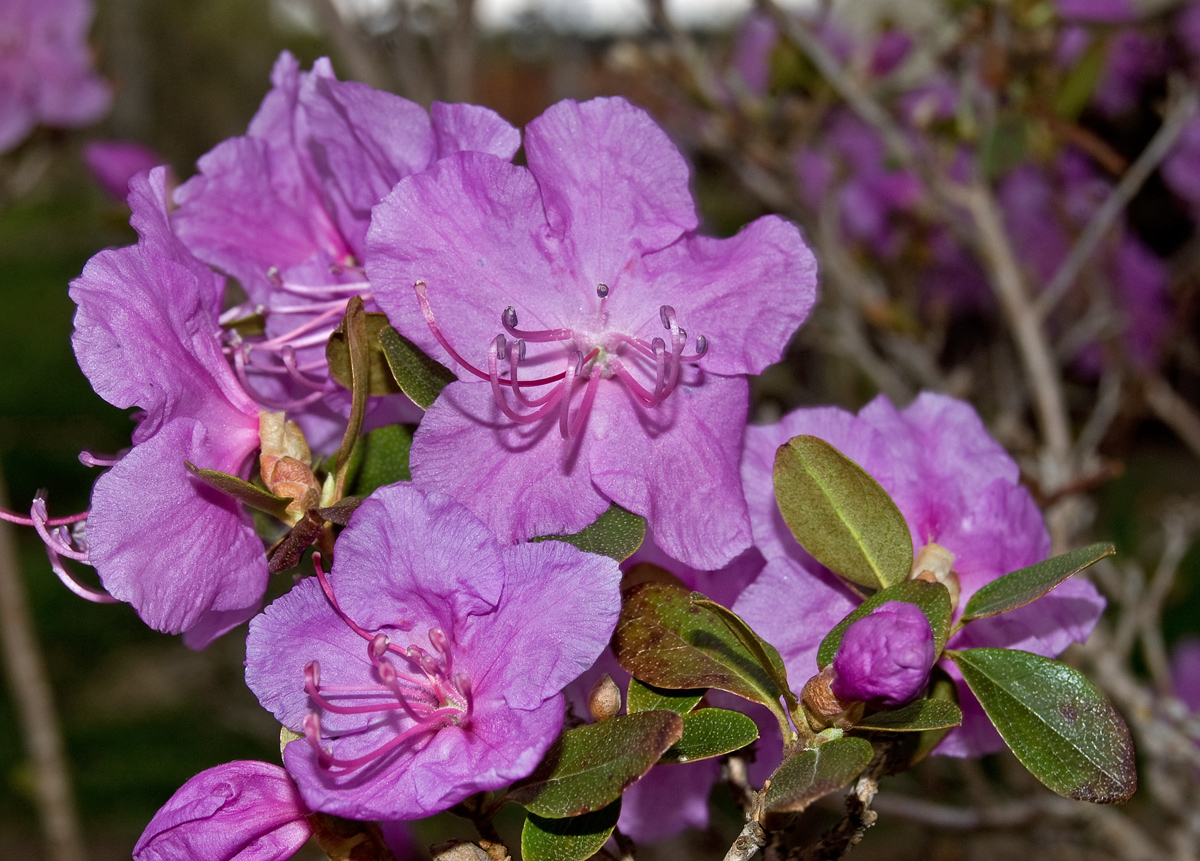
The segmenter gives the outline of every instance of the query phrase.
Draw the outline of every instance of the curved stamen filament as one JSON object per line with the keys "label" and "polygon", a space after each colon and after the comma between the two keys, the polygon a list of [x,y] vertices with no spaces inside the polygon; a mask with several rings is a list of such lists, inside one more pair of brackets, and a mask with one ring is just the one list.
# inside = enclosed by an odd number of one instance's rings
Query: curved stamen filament
{"label": "curved stamen filament", "polygon": [[58,555],[48,546],[47,553],[52,570],[64,585],[72,592],[78,596],[94,603],[117,603],[118,599],[105,592],[95,590],[80,583],[72,576]]}
{"label": "curved stamen filament", "polygon": [[533,342],[551,342],[569,340],[573,338],[575,333],[570,329],[562,328],[543,330],[517,330],[517,315],[514,306],[507,306],[501,316],[502,325],[509,334],[518,339]]}
{"label": "curved stamen filament", "polygon": [[[363,281],[341,284],[317,285],[307,285],[281,280],[275,285],[286,292],[301,296],[341,295],[349,297],[355,295],[363,295],[364,301],[368,296],[371,286],[369,282]],[[332,274],[341,274],[334,271],[331,265],[330,270]]]}
{"label": "curved stamen filament", "polygon": [[523,415],[513,410],[508,404],[501,386],[505,381],[500,379],[498,367],[499,342],[503,339],[503,335],[499,335],[489,346],[488,358],[489,372],[488,378],[491,385],[493,397],[497,405],[510,420],[519,424],[527,424],[535,422],[552,411],[562,398],[563,388],[559,387],[552,391],[544,400],[541,407],[533,412]]}
{"label": "curved stamen filament", "polygon": [[586,388],[575,417],[571,422],[565,438],[578,436],[591,410],[600,381],[602,377],[594,368],[589,377]]}
{"label": "curved stamen filament", "polygon": [[295,350],[291,345],[285,345],[281,350],[281,357],[288,376],[297,383],[314,391],[325,391],[325,381],[317,381],[305,376],[296,361]]}
{"label": "curved stamen filament", "polygon": [[248,396],[259,404],[274,410],[288,411],[302,408],[319,400],[323,395],[323,391],[315,391],[301,398],[290,401],[282,401],[265,396],[251,384],[247,370],[247,348],[241,348],[233,350],[234,370],[240,384]]}
{"label": "curved stamen filament", "polygon": [[73,546],[69,537],[65,537],[65,527],[59,526],[47,528],[47,510],[45,499],[39,496],[34,499],[31,508],[30,522],[47,547],[58,555],[77,561],[87,563],[89,559],[88,553]]}
{"label": "curved stamen filament", "polygon": [[509,345],[510,383],[515,397],[523,405],[530,408],[539,407],[555,397],[556,389],[539,398],[528,398],[521,390],[521,383],[519,379],[519,363],[524,354],[523,341],[519,340]]}

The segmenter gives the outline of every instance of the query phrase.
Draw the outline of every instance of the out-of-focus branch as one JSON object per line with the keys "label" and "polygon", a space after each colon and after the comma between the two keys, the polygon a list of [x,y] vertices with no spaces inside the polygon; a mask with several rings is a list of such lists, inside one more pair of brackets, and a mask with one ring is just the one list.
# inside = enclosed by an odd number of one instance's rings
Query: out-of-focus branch
{"label": "out-of-focus branch", "polygon": [[[3,647],[5,666],[26,749],[31,762],[36,801],[49,856],[53,861],[84,861],[85,852],[76,810],[58,721],[51,690],[38,645],[21,579],[11,524],[0,520],[0,643]],[[5,495],[0,488],[0,504]]]}
{"label": "out-of-focus branch", "polygon": [[313,7],[318,16],[322,28],[332,41],[340,61],[346,64],[349,73],[354,79],[378,89],[389,89],[388,76],[375,60],[374,54],[358,33],[345,21],[332,0],[313,0]]}
{"label": "out-of-focus branch", "polygon": [[445,66],[446,95],[449,102],[469,102],[473,100],[474,92],[474,63],[476,47],[475,12],[475,0],[456,0],[453,22],[446,39]]}
{"label": "out-of-focus branch", "polygon": [[1109,231],[1148,178],[1164,159],[1195,114],[1200,100],[1193,89],[1187,88],[1175,95],[1162,125],[1146,147],[1094,213],[1091,219],[1038,298],[1035,308],[1038,315],[1044,318],[1066,294],[1078,278],[1100,242]]}
{"label": "out-of-focus branch", "polygon": [[1161,377],[1156,375],[1147,377],[1143,383],[1146,402],[1158,417],[1171,428],[1179,437],[1200,458],[1200,414]]}

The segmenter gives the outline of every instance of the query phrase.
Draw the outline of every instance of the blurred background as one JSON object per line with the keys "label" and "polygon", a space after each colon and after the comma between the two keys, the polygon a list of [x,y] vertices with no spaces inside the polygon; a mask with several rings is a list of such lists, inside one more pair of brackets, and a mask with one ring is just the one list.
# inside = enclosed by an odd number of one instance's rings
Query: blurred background
{"label": "blurred background", "polygon": [[[1200,365],[1195,218],[1189,197],[1163,180],[1161,155],[1121,209],[1119,231],[1135,238],[1161,268],[1162,287],[1131,302],[1160,310],[1151,359],[1121,341],[1134,315],[1114,292],[1092,291],[1109,263],[1093,261],[1043,330],[1055,354],[1055,381],[1072,434],[1069,471],[1048,468],[1037,381],[1028,380],[1010,309],[986,286],[995,264],[979,247],[938,257],[946,211],[922,174],[929,203],[890,203],[881,217],[901,226],[883,245],[864,228],[839,220],[836,206],[854,199],[854,142],[833,135],[846,94],[801,42],[775,34],[748,60],[750,2],[720,0],[97,0],[90,38],[96,66],[115,94],[108,116],[84,130],[38,128],[0,161],[0,465],[10,507],[23,512],[38,489],[48,489],[52,515],[84,510],[95,472],[78,462],[79,451],[113,454],[128,444],[131,421],[94,395],[73,361],[68,284],[94,252],[135,241],[125,204],[105,193],[80,158],[88,140],[131,140],[160,154],[181,181],[193,173],[196,159],[225,138],[242,134],[268,87],[271,66],[282,49],[299,56],[303,67],[328,54],[338,73],[426,104],[436,100],[483,103],[520,127],[559,99],[621,94],[652,111],[689,157],[706,231],[725,236],[764,212],[779,211],[799,221],[817,250],[824,290],[819,308],[782,363],[757,382],[753,418],[765,422],[798,405],[832,404],[856,410],[881,390],[901,404],[928,387],[969,399],[1026,470],[1030,485],[1051,511],[1056,541],[1114,540],[1121,560],[1097,573],[1113,607],[1107,683],[1133,685],[1117,701],[1132,723],[1152,781],[1183,798],[1176,813],[1145,788],[1122,814],[1033,812],[1022,818],[961,821],[887,805],[855,855],[864,858],[1127,858],[1196,857],[1195,823],[1185,824],[1195,766],[1158,750],[1146,726],[1188,727],[1170,672],[1170,651],[1200,629],[1200,556],[1192,539],[1200,522]],[[911,140],[933,142],[924,168],[952,177],[954,155],[968,147],[997,196],[1023,163],[1044,170],[1051,198],[1063,192],[1053,166],[1069,146],[1086,154],[1103,200],[1194,91],[1193,59],[1178,26],[1183,3],[1142,3],[1127,20],[1079,19],[1093,46],[1062,61],[1067,3],[856,0],[838,13],[848,41],[872,46],[887,33],[908,33],[901,72],[868,69],[854,47],[833,51],[858,88],[889,109]],[[241,682],[244,637],[228,635],[201,654],[147,629],[127,606],[87,604],[60,586],[32,529],[15,532],[22,574],[60,717],[89,860],[125,858],[153,813],[193,773],[231,759],[277,760],[278,727]],[[933,760],[884,786],[884,792],[986,809],[1046,792],[1007,755],[976,762]],[[44,858],[30,768],[13,704],[23,692],[9,684],[0,698],[0,858]],[[1106,75],[1123,61],[1116,43],[1125,27],[1166,51],[1158,66],[1135,76],[1130,104],[1105,107]],[[699,857],[720,857],[741,824],[727,789],[717,788],[711,833],[689,838]],[[949,112],[915,119],[903,100],[932,81],[932,70],[951,70]],[[1004,210],[1022,263],[1045,222]],[[832,153],[822,196],[796,153]],[[814,835],[839,816],[837,797],[811,816]],[[823,22],[830,11],[813,0],[784,6]],[[437,822],[421,832],[430,841],[466,830]],[[992,101],[964,87],[964,80],[988,83]],[[1072,243],[1082,233],[1086,218],[1063,226]],[[993,112],[964,116],[963,105],[992,105]],[[883,151],[873,157],[884,172],[898,168]],[[672,857],[678,845],[639,856]]]}

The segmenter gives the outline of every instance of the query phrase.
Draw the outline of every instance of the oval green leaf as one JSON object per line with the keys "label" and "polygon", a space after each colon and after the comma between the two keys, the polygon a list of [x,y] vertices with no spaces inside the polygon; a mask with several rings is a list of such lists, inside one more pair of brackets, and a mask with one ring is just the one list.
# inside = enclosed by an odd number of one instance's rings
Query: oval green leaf
{"label": "oval green leaf", "polygon": [[821,797],[840,788],[859,775],[873,757],[873,746],[863,738],[844,737],[825,742],[817,747],[801,750],[786,758],[770,777],[770,784],[764,796],[765,811],[786,812],[799,812]]}
{"label": "oval green leaf", "polygon": [[989,648],[980,648],[949,653],[1000,735],[1027,769],[1054,792],[1067,797],[1098,803],[1126,802],[1137,788],[1137,775],[1131,738],[1125,722],[1105,696],[1079,672],[1059,662],[1023,651]]}
{"label": "oval green leaf", "polygon": [[777,450],[774,468],[775,495],[784,520],[799,543],[815,558],[836,574],[858,585],[872,589],[880,589],[904,580],[909,574],[913,560],[913,548],[908,526],[899,510],[883,488],[869,474],[827,442],[813,436],[796,436]]}
{"label": "oval green leaf", "polygon": [[427,355],[414,344],[391,327],[383,327],[379,333],[379,340],[387,365],[400,389],[422,409],[429,409],[444,387],[457,379],[454,373]]}
{"label": "oval green leaf", "polygon": [[962,724],[962,711],[956,703],[940,699],[920,699],[900,709],[875,713],[865,717],[856,724],[855,730],[864,730],[892,732],[919,732],[952,728]]}
{"label": "oval green leaf", "polygon": [[532,774],[511,788],[507,797],[539,816],[550,818],[573,817],[601,809],[615,800],[658,761],[663,753],[683,736],[683,720],[677,713],[659,710],[614,717],[601,723],[585,725],[566,731],[554,742]]}
{"label": "oval green leaf", "polygon": [[790,689],[785,665],[781,656],[774,647],[762,639],[733,611],[715,602],[698,592],[693,592],[691,596],[692,602],[709,610],[722,619],[730,630],[738,639],[755,657],[759,664],[768,671],[777,687],[781,690],[790,708],[798,705],[798,699]]}
{"label": "oval green leaf", "polygon": [[606,842],[617,824],[620,814],[621,802],[619,798],[606,807],[591,813],[569,818],[543,818],[531,813],[527,817],[521,834],[521,851],[523,861],[583,861],[593,856]]}
{"label": "oval green leaf", "polygon": [[620,562],[630,557],[641,545],[645,538],[646,526],[645,519],[613,503],[594,522],[577,533],[565,535],[551,535],[536,537],[532,541],[556,540],[571,544],[584,551],[610,557]]}
{"label": "oval green leaf", "polygon": [[962,622],[989,617],[1013,610],[1031,603],[1049,592],[1068,578],[1105,557],[1115,553],[1115,547],[1110,543],[1098,543],[1042,561],[1036,564],[1005,575],[983,586],[972,595],[963,611]]}
{"label": "oval green leaf", "polygon": [[681,715],[691,712],[704,696],[705,689],[689,690],[674,690],[655,687],[631,678],[626,699],[626,708],[628,713],[657,710],[669,710]]}
{"label": "oval green leaf", "polygon": [[817,658],[819,667],[823,669],[833,661],[845,630],[854,622],[869,614],[885,603],[896,601],[914,604],[923,612],[929,621],[934,636],[935,654],[940,655],[949,635],[952,612],[949,593],[944,585],[920,580],[906,580],[878,592],[868,598],[832,629],[819,646]]}
{"label": "oval green leaf", "polygon": [[683,716],[684,736],[663,754],[660,760],[662,764],[688,762],[723,755],[742,748],[756,740],[759,735],[758,727],[751,718],[737,711],[715,708],[703,708]]}
{"label": "oval green leaf", "polygon": [[410,481],[409,458],[413,436],[413,429],[405,425],[396,424],[378,428],[365,435],[359,443],[363,450],[353,486],[355,495],[366,496],[379,487],[402,481]]}
{"label": "oval green leaf", "polygon": [[692,601],[690,591],[670,583],[650,581],[639,583],[625,592],[622,610],[612,642],[618,662],[633,676],[655,686],[670,689],[715,688],[729,692],[771,708],[783,727],[789,725],[780,703],[783,692],[774,681],[772,669],[761,665],[758,659],[739,639],[720,616]]}

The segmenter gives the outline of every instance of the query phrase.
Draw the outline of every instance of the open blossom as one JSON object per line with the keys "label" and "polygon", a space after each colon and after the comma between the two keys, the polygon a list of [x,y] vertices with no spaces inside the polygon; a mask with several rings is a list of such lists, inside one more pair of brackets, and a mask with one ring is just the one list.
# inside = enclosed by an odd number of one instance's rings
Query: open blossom
{"label": "open blossom", "polygon": [[[960,589],[959,611],[979,587],[1005,574],[1045,559],[1051,546],[1042,518],[1028,491],[1019,484],[1019,467],[989,435],[969,404],[927,392],[902,412],[880,395],[856,415],[831,407],[795,410],[773,426],[748,428],[743,470],[756,544],[768,560],[762,575],[739,597],[734,609],[783,655],[790,677],[804,680],[817,671],[816,651],[825,634],[856,606],[860,599],[799,546],[781,517],[773,495],[772,472],[776,449],[795,435],[812,434],[830,443],[874,477],[894,500],[910,528],[914,550],[948,551]],[[1002,647],[1055,657],[1073,641],[1083,641],[1094,626],[1105,604],[1090,582],[1074,577],[1034,604],[993,617],[972,622],[948,642],[949,648]],[[938,748],[939,753],[972,756],[1001,749],[1003,743],[964,683],[958,686],[964,712],[964,726],[951,732]],[[958,673],[948,661],[941,662],[952,675]]]}
{"label": "open blossom", "polygon": [[166,163],[165,159],[151,149],[134,141],[118,140],[114,141],[91,141],[84,146],[82,153],[83,160],[95,179],[108,195],[123,202],[128,195],[128,184],[131,178],[140,173]]}
{"label": "open blossom", "polygon": [[815,261],[794,226],[774,216],[762,217],[728,240],[699,236],[685,161],[646,113],[616,98],[557,104],[528,126],[525,137],[526,169],[482,153],[461,153],[401,182],[375,211],[368,239],[367,269],[377,301],[400,332],[459,371],[419,426],[410,458],[415,481],[464,501],[506,542],[582,529],[614,502],[646,518],[664,552],[696,568],[718,569],[747,548],[751,537],[736,467],[749,399],[747,378],[777,359],[815,300]]}
{"label": "open blossom", "polygon": [[561,728],[565,709],[561,689],[590,666],[608,642],[619,613],[619,570],[615,561],[554,541],[503,548],[481,521],[449,497],[401,483],[380,489],[362,504],[339,539],[330,576],[305,579],[252,622],[247,645],[247,684],[284,725],[307,736],[286,746],[284,760],[310,809],[361,819],[411,819],[439,812],[476,792],[500,788],[530,773]]}
{"label": "open blossom", "polygon": [[888,602],[846,628],[832,664],[834,672],[832,690],[840,699],[858,701],[883,709],[899,708],[917,697],[926,687],[936,655],[932,630],[926,617],[915,605],[902,602]]}
{"label": "open blossom", "polygon": [[112,467],[95,482],[82,549],[53,534],[50,548],[94,566],[105,588],[115,598],[130,603],[149,626],[171,633],[186,632],[188,644],[198,648],[255,613],[266,589],[267,566],[262,545],[240,503],[213,490],[188,473],[185,463],[238,475],[259,445],[259,408],[242,391],[222,352],[218,321],[225,281],[189,254],[172,233],[167,220],[164,168],[133,179],[129,199],[139,240],[135,246],[100,252],[71,284],[70,295],[78,307],[72,341],[80,367],[100,396],[118,408],[139,407],[132,449],[120,459],[99,464]]}
{"label": "open blossom", "polygon": [[327,58],[316,61],[311,72],[301,72],[296,58],[284,52],[272,72],[272,86],[244,136],[227,139],[198,161],[199,173],[179,187],[174,195],[179,207],[171,218],[182,240],[201,259],[238,279],[250,298],[245,307],[228,312],[227,316],[265,314],[266,337],[247,340],[231,333],[228,337],[242,383],[265,408],[290,410],[316,446],[341,434],[339,415],[348,411],[349,395],[328,377],[324,346],[351,296],[363,295],[369,311],[376,310],[361,268],[371,210],[402,177],[422,170],[441,157],[462,150],[479,150],[509,159],[519,144],[519,133],[491,110],[470,105],[434,104],[429,112],[413,102],[356,82],[338,81]]}
{"label": "open blossom", "polygon": [[13,148],[38,124],[59,127],[78,127],[97,121],[110,107],[111,93],[106,83],[95,74],[86,38],[92,15],[92,8],[88,0],[5,0],[0,5],[0,153]]}
{"label": "open blossom", "polygon": [[282,767],[258,761],[237,761],[210,768],[187,781],[155,815],[134,847],[133,861],[178,861],[186,858],[198,861],[285,861],[293,856],[311,836],[312,830],[306,818],[308,813],[292,781]]}

